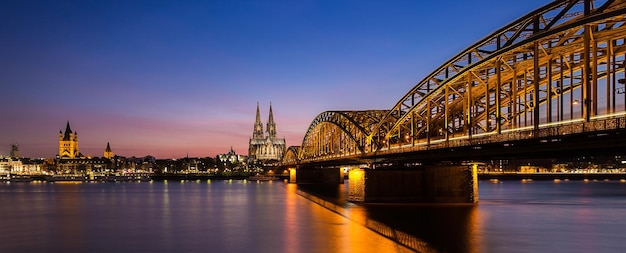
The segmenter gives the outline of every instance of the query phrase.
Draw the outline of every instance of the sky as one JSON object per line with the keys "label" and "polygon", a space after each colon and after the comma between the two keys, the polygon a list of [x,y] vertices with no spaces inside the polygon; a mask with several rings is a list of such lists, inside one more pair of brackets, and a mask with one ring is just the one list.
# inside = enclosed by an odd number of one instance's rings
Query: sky
{"label": "sky", "polygon": [[505,1],[497,0],[458,0],[436,1],[392,0],[387,1],[325,0],[245,0],[200,1],[182,0],[133,0],[121,1],[99,0],[5,0],[0,3],[0,155],[9,155],[11,144],[18,143],[22,157],[54,157],[58,152],[58,134],[69,123],[79,138],[79,151],[85,155],[101,157],[108,142],[115,154],[128,157],[152,155],[158,158],[209,157],[228,152],[231,147],[239,154],[247,155],[249,139],[252,135],[257,103],[265,129],[271,103],[279,137],[284,137],[288,146],[299,146],[310,124],[318,114],[330,110],[354,110],[389,109],[422,79],[446,61],[487,35],[551,1],[544,0]]}

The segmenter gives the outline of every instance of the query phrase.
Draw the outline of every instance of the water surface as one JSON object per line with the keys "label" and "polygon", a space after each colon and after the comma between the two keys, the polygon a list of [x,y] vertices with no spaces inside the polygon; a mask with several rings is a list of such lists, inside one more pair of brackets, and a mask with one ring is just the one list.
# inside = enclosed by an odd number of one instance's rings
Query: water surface
{"label": "water surface", "polygon": [[[353,205],[342,200],[346,185],[330,187],[331,191],[317,191],[279,182],[215,181],[118,183],[6,183],[0,184],[0,252],[409,252],[413,250],[425,252],[623,252],[626,247],[626,182],[541,181],[525,182],[517,181],[479,182],[480,203],[476,205],[403,205],[387,204]],[[304,197],[310,193],[319,194],[318,204]]]}
{"label": "water surface", "polygon": [[0,252],[366,252],[370,250],[397,252],[408,252],[405,248],[324,208],[296,195],[294,185],[286,185],[281,182],[211,181],[194,182],[90,183],[69,184],[51,183],[22,183],[0,184]]}

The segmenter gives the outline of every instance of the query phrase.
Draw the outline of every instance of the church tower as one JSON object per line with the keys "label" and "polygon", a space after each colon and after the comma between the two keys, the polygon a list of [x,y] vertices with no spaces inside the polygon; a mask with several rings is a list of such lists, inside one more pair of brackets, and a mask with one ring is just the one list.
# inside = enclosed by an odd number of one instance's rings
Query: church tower
{"label": "church tower", "polygon": [[111,149],[110,146],[109,142],[107,142],[107,146],[104,152],[104,158],[109,159],[113,158],[114,154]]}
{"label": "church tower", "polygon": [[79,156],[78,147],[78,136],[77,132],[72,132],[70,125],[68,120],[66,127],[65,133],[59,130],[59,158],[75,158]]}
{"label": "church tower", "polygon": [[263,139],[264,137],[263,126],[261,120],[260,112],[259,108],[259,104],[257,101],[256,116],[256,120],[254,126],[253,135],[253,139]]}
{"label": "church tower", "polygon": [[271,102],[270,101],[269,114],[269,118],[267,124],[267,136],[270,138],[276,138],[276,125],[273,118],[273,115]]}

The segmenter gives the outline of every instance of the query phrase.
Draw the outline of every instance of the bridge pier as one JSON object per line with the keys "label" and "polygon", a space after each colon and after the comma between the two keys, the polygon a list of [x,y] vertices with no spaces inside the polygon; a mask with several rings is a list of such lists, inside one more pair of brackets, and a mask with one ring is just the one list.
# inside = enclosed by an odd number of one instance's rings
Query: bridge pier
{"label": "bridge pier", "polygon": [[343,169],[334,167],[322,168],[316,167],[312,167],[303,166],[296,168],[298,169],[293,168],[288,171],[290,172],[289,183],[306,184],[344,184],[344,173]]}
{"label": "bridge pier", "polygon": [[388,169],[352,168],[349,172],[348,200],[355,202],[417,203],[478,203],[478,196],[477,165],[441,165],[416,168]]}

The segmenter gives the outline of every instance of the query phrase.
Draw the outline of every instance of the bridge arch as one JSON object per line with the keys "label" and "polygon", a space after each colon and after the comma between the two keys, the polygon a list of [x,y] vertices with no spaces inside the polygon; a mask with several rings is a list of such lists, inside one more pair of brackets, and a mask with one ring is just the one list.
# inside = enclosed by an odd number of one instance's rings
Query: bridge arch
{"label": "bridge arch", "polygon": [[297,156],[298,160],[309,159],[313,159],[324,156],[331,157],[339,157],[349,155],[359,155],[364,153],[366,148],[366,139],[374,125],[377,124],[387,110],[369,110],[367,111],[327,111],[320,114],[312,121],[305,135]]}
{"label": "bridge arch", "polygon": [[368,141],[369,152],[404,146],[425,145],[458,138],[470,138],[474,135],[499,134],[505,131],[528,129],[536,130],[541,127],[566,121],[590,122],[594,118],[626,112],[626,92],[624,72],[626,65],[626,27],[625,23],[626,1],[609,1],[574,0],[570,1],[555,1],[534,11],[480,40],[446,62],[421,81],[396,103],[369,132]]}
{"label": "bridge arch", "polygon": [[292,165],[297,163],[298,159],[298,155],[300,151],[300,146],[290,146],[286,151],[282,159],[282,163]]}

